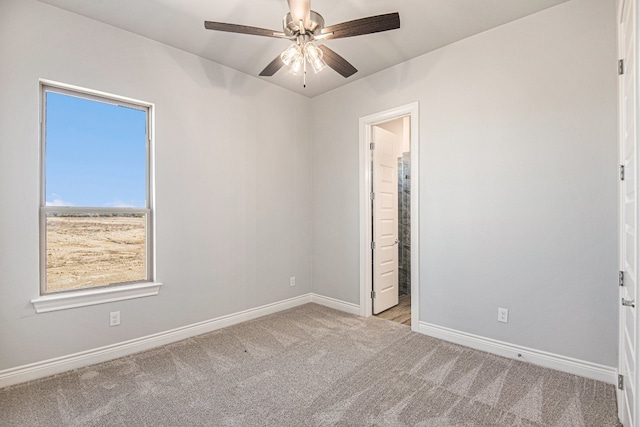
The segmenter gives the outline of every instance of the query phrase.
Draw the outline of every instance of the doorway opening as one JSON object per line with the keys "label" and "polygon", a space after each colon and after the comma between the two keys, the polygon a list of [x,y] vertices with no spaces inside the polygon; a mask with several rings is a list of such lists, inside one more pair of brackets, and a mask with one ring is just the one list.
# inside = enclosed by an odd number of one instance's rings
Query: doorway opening
{"label": "doorway opening", "polygon": [[418,217],[418,103],[408,105],[369,116],[360,119],[361,155],[361,252],[361,316],[374,315],[411,326],[413,330],[418,330],[419,308],[418,250],[419,246]]}
{"label": "doorway opening", "polygon": [[372,234],[374,244],[372,250],[372,268],[373,314],[382,318],[410,326],[411,319],[410,258],[410,226],[411,222],[410,209],[411,158],[410,147],[410,115],[373,125],[372,131],[373,137],[371,171],[372,181],[371,185]]}

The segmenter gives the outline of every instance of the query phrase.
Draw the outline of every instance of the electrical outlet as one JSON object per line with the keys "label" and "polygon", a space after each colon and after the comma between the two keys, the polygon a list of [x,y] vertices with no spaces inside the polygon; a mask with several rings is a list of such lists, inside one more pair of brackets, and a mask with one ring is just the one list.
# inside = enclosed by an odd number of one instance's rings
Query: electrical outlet
{"label": "electrical outlet", "polygon": [[291,276],[293,277],[290,277],[290,285],[291,287],[296,286],[296,280],[295,276]]}
{"label": "electrical outlet", "polygon": [[116,326],[120,325],[120,311],[115,311],[117,312],[110,312],[110,327]]}
{"label": "electrical outlet", "polygon": [[508,309],[504,308],[498,308],[498,321],[500,322],[507,323],[508,321]]}

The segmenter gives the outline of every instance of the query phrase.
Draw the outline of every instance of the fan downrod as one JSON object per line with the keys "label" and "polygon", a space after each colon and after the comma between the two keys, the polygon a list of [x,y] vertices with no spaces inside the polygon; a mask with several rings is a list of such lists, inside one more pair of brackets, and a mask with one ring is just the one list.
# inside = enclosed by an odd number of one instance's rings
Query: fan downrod
{"label": "fan downrod", "polygon": [[305,26],[302,22],[294,22],[290,12],[286,14],[283,19],[283,31],[286,37],[292,39],[297,39],[299,35],[309,34],[313,37],[319,35],[324,26],[324,18],[318,13],[314,11],[310,11],[310,17],[308,25]]}

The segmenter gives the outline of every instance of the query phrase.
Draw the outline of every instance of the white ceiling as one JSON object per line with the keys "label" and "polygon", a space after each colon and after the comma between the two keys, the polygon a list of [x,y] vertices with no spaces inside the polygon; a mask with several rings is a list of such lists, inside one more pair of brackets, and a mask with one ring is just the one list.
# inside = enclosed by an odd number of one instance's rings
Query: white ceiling
{"label": "white ceiling", "polygon": [[[290,74],[283,68],[272,77],[258,77],[264,80],[307,96],[313,97],[363,77],[470,36],[567,1],[563,0],[315,0],[311,2],[312,9],[324,16],[326,26],[364,17],[397,11],[400,15],[401,29],[344,39],[328,40],[324,42],[356,67],[358,72],[347,79],[328,68],[316,75],[311,71],[308,75],[306,89],[302,85],[302,78]],[[256,77],[264,67],[285,49],[290,42],[273,38],[205,30],[203,21],[208,20],[252,26],[282,31],[282,17],[288,12],[287,0],[111,0],[107,1],[67,0],[39,0],[47,3],[144,36],[208,59]]]}

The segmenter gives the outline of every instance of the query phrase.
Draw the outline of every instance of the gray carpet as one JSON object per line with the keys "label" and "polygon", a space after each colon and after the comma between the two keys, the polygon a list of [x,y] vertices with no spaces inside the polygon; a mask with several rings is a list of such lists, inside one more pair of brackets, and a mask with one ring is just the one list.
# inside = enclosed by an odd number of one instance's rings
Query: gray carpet
{"label": "gray carpet", "polygon": [[0,390],[0,426],[444,426],[618,426],[614,386],[484,353],[411,332],[409,327],[374,317],[364,319],[312,304],[296,308],[152,350],[48,378]]}

